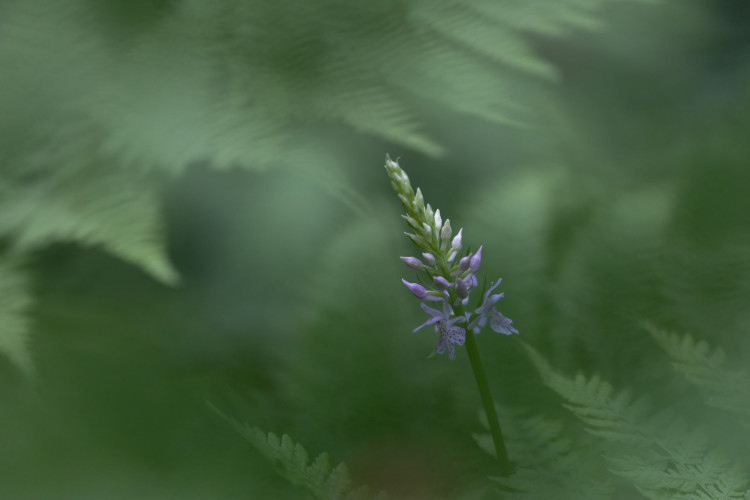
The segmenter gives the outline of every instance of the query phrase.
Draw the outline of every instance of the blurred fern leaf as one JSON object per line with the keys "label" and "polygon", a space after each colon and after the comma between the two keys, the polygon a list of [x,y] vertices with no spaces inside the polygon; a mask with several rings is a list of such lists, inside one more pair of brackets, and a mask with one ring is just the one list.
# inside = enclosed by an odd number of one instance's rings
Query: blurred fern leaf
{"label": "blurred fern leaf", "polygon": [[308,491],[314,498],[322,500],[365,500],[369,499],[384,500],[388,498],[384,491],[373,495],[367,486],[354,487],[345,463],[331,468],[328,453],[319,454],[311,463],[307,452],[299,443],[295,443],[286,433],[280,437],[273,433],[266,433],[258,428],[242,424],[226,416],[212,407],[216,412],[226,420],[263,455],[273,463],[278,473],[292,484],[302,487]]}
{"label": "blurred fern leaf", "polygon": [[583,422],[588,431],[613,445],[606,457],[610,463],[612,472],[630,480],[643,495],[651,499],[697,499],[742,498],[747,494],[748,474],[743,465],[733,463],[719,450],[711,448],[708,438],[698,429],[690,427],[686,422],[669,411],[654,412],[644,398],[635,399],[627,392],[616,393],[611,385],[597,377],[587,379],[581,375],[571,379],[559,373],[532,347],[524,344],[526,351],[542,377],[542,381],[564,399],[566,407]]}
{"label": "blurred fern leaf", "polygon": [[739,418],[740,423],[746,427],[750,427],[750,376],[747,372],[729,370],[726,366],[726,356],[722,348],[713,349],[704,341],[696,341],[689,335],[680,335],[662,330],[646,322],[643,326],[659,345],[669,356],[673,368],[704,393],[708,405],[731,412]]}
{"label": "blurred fern leaf", "polygon": [[[509,454],[513,459],[515,470],[511,477],[489,477],[502,489],[501,498],[533,499],[542,498],[572,498],[604,500],[612,498],[616,489],[606,475],[601,459],[602,449],[590,436],[572,433],[560,422],[543,417],[504,410],[500,408],[499,413],[504,424]],[[495,454],[489,433],[474,436],[481,447],[490,454]]]}
{"label": "blurred fern leaf", "polygon": [[0,259],[0,353],[5,355],[20,368],[29,374],[33,371],[33,367],[27,345],[27,338],[29,326],[26,314],[33,302],[29,287],[28,278],[25,273],[14,260],[7,257]]}
{"label": "blurred fern leaf", "polygon": [[[311,164],[318,170],[330,168],[318,141],[307,139],[320,124],[332,123],[394,142],[430,155],[440,155],[444,149],[424,131],[420,115],[425,101],[436,101],[442,108],[500,122],[525,122],[516,73],[554,79],[555,69],[536,54],[527,35],[561,36],[574,30],[596,28],[597,13],[609,2],[602,0],[575,0],[534,2],[475,0],[464,2],[452,0],[410,2],[386,0],[364,4],[333,0],[304,4],[297,2],[205,2],[194,0],[134,4],[126,17],[116,5],[85,0],[31,1],[4,3],[0,9],[0,67],[4,68],[0,91],[0,236],[8,239],[12,251],[24,252],[59,240],[97,246],[140,267],[164,283],[175,283],[177,274],[165,257],[157,180],[142,174],[155,168],[178,174],[191,164],[202,163],[215,167],[267,168],[281,164]],[[332,140],[327,148],[333,152],[338,145]]]}
{"label": "blurred fern leaf", "polygon": [[453,0],[409,2],[390,0],[361,4],[332,0],[303,5],[296,2],[224,2],[216,4],[191,0],[170,3],[146,24],[138,15],[112,33],[102,32],[102,26],[111,21],[106,6],[93,8],[88,0],[64,0],[51,9],[40,0],[6,6],[9,29],[2,38],[5,60],[31,83],[34,93],[55,96],[49,106],[62,107],[84,116],[106,132],[105,146],[125,163],[165,167],[178,172],[194,161],[209,161],[214,166],[264,167],[284,161],[290,150],[300,150],[299,133],[313,121],[338,123],[437,156],[443,148],[422,131],[419,100],[428,98],[449,109],[501,122],[526,121],[515,73],[554,79],[556,70],[535,53],[527,35],[562,36],[574,30],[598,28],[597,15],[609,2],[602,0],[575,0],[534,2],[475,0],[464,2]]}
{"label": "blurred fern leaf", "polygon": [[140,267],[163,283],[174,284],[178,279],[177,273],[167,259],[164,246],[160,203],[157,188],[159,184],[139,173],[111,167],[112,159],[102,155],[96,140],[87,139],[76,138],[75,147],[59,148],[54,166],[37,164],[31,155],[22,158],[16,170],[0,178],[0,234],[9,239],[11,252],[21,254],[58,241],[74,242],[86,246],[98,246],[110,253]]}

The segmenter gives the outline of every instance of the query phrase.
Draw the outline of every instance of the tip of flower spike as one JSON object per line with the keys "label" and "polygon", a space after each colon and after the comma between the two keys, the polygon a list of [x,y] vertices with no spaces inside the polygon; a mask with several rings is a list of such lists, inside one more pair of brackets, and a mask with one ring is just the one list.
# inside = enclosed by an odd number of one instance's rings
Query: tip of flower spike
{"label": "tip of flower spike", "polygon": [[426,289],[421,285],[416,283],[412,283],[402,279],[403,284],[420,300],[425,298],[427,294]]}

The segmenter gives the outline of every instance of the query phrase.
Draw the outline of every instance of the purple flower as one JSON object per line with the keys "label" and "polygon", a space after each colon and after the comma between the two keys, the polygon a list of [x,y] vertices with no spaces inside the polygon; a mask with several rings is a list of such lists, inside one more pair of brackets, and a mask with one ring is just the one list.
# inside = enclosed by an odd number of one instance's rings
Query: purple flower
{"label": "purple flower", "polygon": [[436,326],[436,329],[440,332],[440,337],[436,344],[436,352],[439,354],[443,354],[447,348],[450,360],[455,360],[455,348],[453,344],[464,345],[466,331],[464,328],[456,326],[449,326],[448,322],[443,321],[439,321]]}
{"label": "purple flower", "polygon": [[503,316],[500,312],[495,309],[495,305],[504,295],[503,293],[495,294],[491,293],[498,286],[503,279],[500,279],[488,289],[484,296],[484,300],[481,306],[474,311],[478,316],[467,326],[477,335],[489,320],[490,327],[493,331],[507,335],[513,334],[518,332],[512,325],[512,320]]}
{"label": "purple flower", "polygon": [[441,321],[444,322],[450,326],[459,321],[464,321],[465,317],[452,317],[453,311],[448,302],[448,293],[444,291],[444,296],[440,299],[435,299],[442,301],[442,311],[432,308],[423,303],[419,306],[431,316],[427,321],[413,330],[415,332],[426,326],[435,324]]}
{"label": "purple flower", "polygon": [[512,320],[504,316],[498,311],[495,310],[490,320],[490,326],[493,331],[507,335],[516,334],[520,333],[512,325]]}
{"label": "purple flower", "polygon": [[415,332],[424,327],[430,325],[435,325],[435,329],[440,335],[436,345],[436,353],[443,354],[447,348],[451,360],[455,360],[455,348],[453,344],[464,345],[466,329],[455,325],[454,323],[463,322],[467,319],[464,316],[452,317],[453,311],[448,302],[447,292],[441,302],[443,302],[442,311],[430,307],[423,303],[419,306],[431,316],[426,322],[414,329]]}
{"label": "purple flower", "polygon": [[421,285],[416,283],[412,283],[402,279],[402,281],[407,288],[419,299],[423,299],[427,296],[427,292],[425,288]]}
{"label": "purple flower", "polygon": [[501,278],[486,291],[482,305],[474,311],[478,314],[485,314],[492,310],[494,306],[504,295],[502,292],[498,294],[491,295],[492,291],[499,286],[503,278]]}

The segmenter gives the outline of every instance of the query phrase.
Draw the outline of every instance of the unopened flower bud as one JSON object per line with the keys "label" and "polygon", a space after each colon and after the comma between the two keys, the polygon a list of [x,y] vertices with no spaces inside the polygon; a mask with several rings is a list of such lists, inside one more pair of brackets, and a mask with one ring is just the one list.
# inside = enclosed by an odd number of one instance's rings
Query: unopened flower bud
{"label": "unopened flower bud", "polygon": [[422,269],[424,266],[421,261],[417,258],[408,256],[401,256],[400,259],[406,264],[410,267],[414,268],[415,269]]}
{"label": "unopened flower bud", "polygon": [[420,300],[425,298],[427,294],[426,289],[421,285],[416,283],[412,283],[402,279],[402,281],[407,288]]}
{"label": "unopened flower bud", "polygon": [[425,262],[430,266],[435,266],[436,262],[434,255],[430,253],[426,252],[422,254],[422,258],[423,256]]}
{"label": "unopened flower bud", "polygon": [[406,173],[403,169],[399,169],[399,171],[397,175],[397,177],[402,184],[406,186],[406,185],[410,185],[409,179],[407,174]]}
{"label": "unopened flower bud", "polygon": [[420,226],[421,227],[418,221],[412,217],[407,215],[402,215],[402,217],[412,229],[419,230]]}
{"label": "unopened flower bud", "polygon": [[467,282],[460,278],[456,278],[456,293],[459,298],[463,299],[468,297],[469,292],[469,288]]}
{"label": "unopened flower bud", "polygon": [[462,245],[462,228],[461,228],[458,233],[453,239],[451,243],[451,247],[454,251],[458,252],[460,249]]}
{"label": "unopened flower bud", "polygon": [[451,284],[448,280],[441,276],[434,276],[433,280],[436,286],[443,290],[448,290],[446,289],[450,288]]}
{"label": "unopened flower bud", "polygon": [[437,209],[435,213],[434,220],[434,226],[436,231],[440,231],[440,229],[442,225],[442,220],[439,209]]}
{"label": "unopened flower bud", "polygon": [[424,200],[423,195],[418,187],[415,196],[415,206],[418,212],[424,210]]}
{"label": "unopened flower bud", "polygon": [[471,256],[467,255],[459,260],[459,264],[458,271],[459,273],[463,273],[469,269]]}
{"label": "unopened flower bud", "polygon": [[471,257],[469,269],[473,272],[477,272],[480,266],[481,262],[481,258],[482,246],[480,246],[476,253]]}
{"label": "unopened flower bud", "polygon": [[443,247],[447,247],[449,241],[452,235],[452,231],[449,218],[447,219],[441,231],[441,243]]}
{"label": "unopened flower bud", "polygon": [[403,233],[408,237],[409,237],[414,244],[421,248],[423,248],[427,246],[427,244],[425,240],[421,236],[410,233]]}
{"label": "unopened flower bud", "polygon": [[425,218],[428,220],[433,220],[434,218],[434,212],[432,208],[429,203],[426,205],[425,212]]}

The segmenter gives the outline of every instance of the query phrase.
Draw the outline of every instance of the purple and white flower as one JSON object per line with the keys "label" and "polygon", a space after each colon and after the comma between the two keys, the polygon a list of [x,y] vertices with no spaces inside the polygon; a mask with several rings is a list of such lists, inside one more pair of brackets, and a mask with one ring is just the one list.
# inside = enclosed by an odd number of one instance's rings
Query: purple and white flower
{"label": "purple and white flower", "polygon": [[430,318],[424,323],[413,330],[415,332],[426,326],[434,325],[436,330],[440,335],[435,349],[438,354],[443,354],[447,348],[451,360],[455,360],[455,344],[459,345],[463,345],[465,341],[466,330],[463,327],[455,326],[456,323],[460,323],[466,320],[464,316],[453,316],[453,311],[449,303],[449,299],[446,291],[442,302],[442,310],[432,308],[423,303],[419,306],[430,315]]}
{"label": "purple and white flower", "polygon": [[478,316],[467,326],[477,335],[483,327],[489,322],[491,329],[498,333],[502,333],[506,335],[516,334],[519,332],[512,325],[512,320],[504,316],[495,309],[495,305],[504,295],[504,293],[492,294],[494,290],[500,283],[503,279],[500,279],[485,292],[483,303],[473,312]]}

